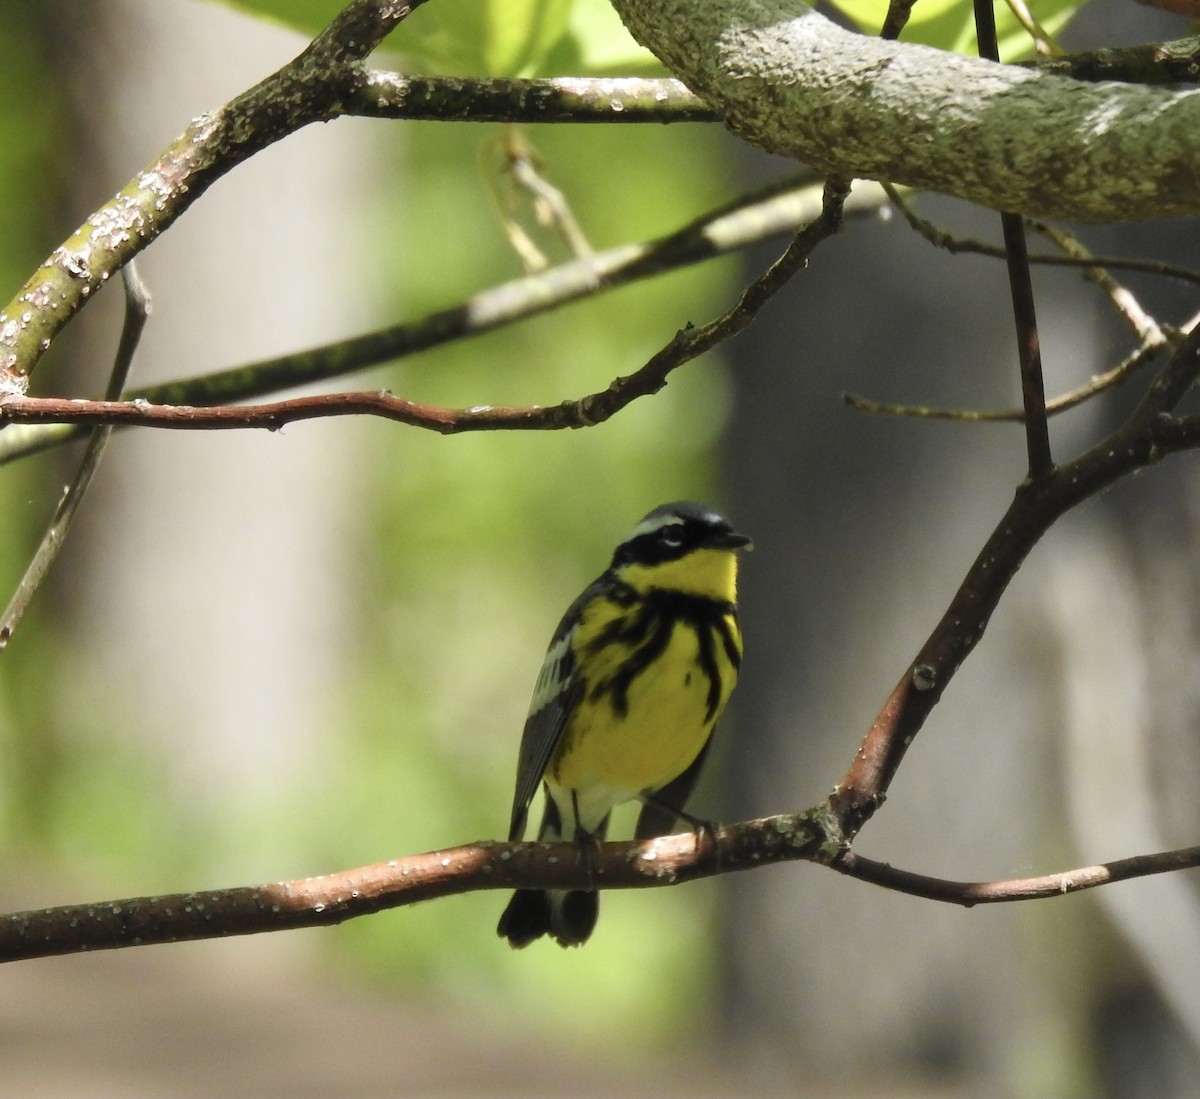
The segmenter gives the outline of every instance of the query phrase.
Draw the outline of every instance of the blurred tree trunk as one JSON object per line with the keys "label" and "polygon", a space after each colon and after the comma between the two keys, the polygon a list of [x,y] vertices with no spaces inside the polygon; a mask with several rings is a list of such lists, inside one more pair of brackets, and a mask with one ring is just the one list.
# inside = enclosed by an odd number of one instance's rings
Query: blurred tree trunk
{"label": "blurred tree trunk", "polygon": [[[317,425],[281,438],[266,434],[129,433],[116,435],[51,584],[72,650],[69,689],[55,702],[59,727],[145,759],[146,771],[127,781],[161,783],[174,811],[166,818],[184,833],[193,826],[217,845],[200,856],[234,875],[272,873],[272,853],[291,855],[289,829],[257,834],[252,854],[244,844],[244,815],[287,797],[290,783],[312,773],[328,743],[329,701],[348,624],[340,591],[344,548],[356,541],[360,515],[350,465],[353,432]],[[363,127],[352,124],[298,134],[238,168],[138,260],[153,297],[153,311],[133,370],[134,385],[176,379],[348,335],[369,324],[353,252],[372,160]],[[299,51],[303,38],[211,4],[114,0],[104,5],[45,4],[62,40],[60,73],[69,81],[84,152],[70,162],[71,212],[56,228],[57,241],[177,133],[186,120],[218,106]],[[119,287],[111,287],[65,334],[75,392],[100,392],[112,357],[122,304]]]}
{"label": "blurred tree trunk", "polygon": [[[736,411],[730,433],[730,496],[759,549],[747,566],[742,605],[748,653],[726,771],[733,776],[728,820],[817,802],[839,780],[878,707],[936,621],[1023,474],[1024,446],[1018,425],[974,426],[865,416],[841,405],[844,389],[895,402],[981,408],[1020,406],[1009,294],[1001,263],[935,252],[895,217],[888,224],[854,225],[788,289],[786,300],[736,344]],[[808,867],[728,880],[723,1003],[731,1039],[769,1072],[861,1085],[901,1067],[914,1080],[968,1081],[972,1094],[1059,1096],[1085,1093],[1189,1095],[1196,1072],[1194,1046],[1179,1021],[1200,1019],[1200,982],[1161,990],[1128,918],[1105,919],[1123,896],[1159,950],[1181,952],[1143,901],[1111,889],[1057,904],[959,910],[888,893]],[[1194,796],[1167,798],[1161,781],[1147,791],[1113,751],[1087,771],[1080,755],[1098,736],[1069,705],[1079,690],[1113,720],[1109,733],[1151,753],[1147,777],[1168,765],[1195,775],[1193,662],[1198,658],[1195,585],[1184,580],[1198,553],[1194,467],[1184,460],[1111,494],[1055,528],[1016,578],[979,651],[963,670],[906,760],[887,803],[855,844],[864,854],[939,876],[973,879],[1017,876],[1197,841]],[[1038,269],[1035,276],[1049,391],[1066,391],[1115,361],[1129,342],[1099,294],[1076,275]],[[1096,252],[1195,257],[1198,230],[1191,224],[1086,233]],[[998,217],[945,200],[923,199],[920,210],[961,235],[998,240]],[[1124,402],[1112,398],[1051,424],[1060,456],[1090,439]],[[1140,37],[1173,34],[1142,10],[1110,7],[1082,18],[1075,44],[1102,27],[1110,42],[1136,17]],[[1150,692],[1136,670],[1158,666],[1145,646],[1162,635],[1164,599],[1176,611],[1169,642],[1180,673]],[[1161,318],[1180,323],[1189,297],[1167,283],[1129,280]],[[1107,780],[1108,827],[1072,828],[1100,780]],[[1156,826],[1131,832],[1124,810],[1135,797],[1153,806]],[[1188,882],[1171,876],[1177,911],[1189,912]],[[1089,639],[1105,661],[1086,664]]]}

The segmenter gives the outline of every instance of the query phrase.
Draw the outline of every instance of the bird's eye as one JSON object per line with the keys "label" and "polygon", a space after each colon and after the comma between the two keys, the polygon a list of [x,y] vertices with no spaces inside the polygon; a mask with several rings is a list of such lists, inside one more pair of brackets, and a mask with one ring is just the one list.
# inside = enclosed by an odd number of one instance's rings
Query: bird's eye
{"label": "bird's eye", "polygon": [[672,524],[662,529],[659,535],[660,541],[665,545],[671,547],[677,547],[683,544],[684,536],[681,525],[677,524]]}

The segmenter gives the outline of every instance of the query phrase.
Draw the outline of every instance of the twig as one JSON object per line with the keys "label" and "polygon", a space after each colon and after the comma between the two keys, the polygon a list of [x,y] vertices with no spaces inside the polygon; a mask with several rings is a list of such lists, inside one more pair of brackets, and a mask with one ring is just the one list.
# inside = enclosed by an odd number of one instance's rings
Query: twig
{"label": "twig", "polygon": [[[470,299],[420,320],[311,350],[189,380],[138,390],[121,404],[14,396],[0,401],[0,464],[70,439],[72,428],[58,425],[106,422],[155,427],[278,427],[289,420],[323,415],[360,414],[381,415],[438,431],[477,430],[500,427],[534,429],[580,426],[610,416],[638,395],[639,375],[614,381],[607,390],[556,407],[443,409],[397,398],[385,392],[339,394],[208,412],[216,407],[291,386],[323,380],[498,328],[574,300],[745,247],[820,218],[821,187],[791,182],[697,220],[667,236],[648,243],[621,246],[486,290]],[[843,215],[876,210],[884,197],[877,185],[858,183],[844,204]]]}
{"label": "twig", "polygon": [[[879,402],[858,394],[846,392],[842,395],[844,403],[857,411],[868,413],[900,416],[912,418],[972,423],[1023,422],[1025,411],[1021,408],[986,410],[960,409]],[[1171,342],[1165,337],[1160,341],[1149,340],[1107,371],[1094,376],[1086,384],[1046,401],[1046,415],[1057,415],[1129,380]]]}
{"label": "twig", "polygon": [[1041,25],[1023,0],[1006,0],[1007,6],[1020,25],[1033,40],[1037,54],[1042,56],[1059,57],[1065,55],[1065,51],[1051,35]]}
{"label": "twig", "polygon": [[1192,36],[1167,43],[1151,43],[1120,47],[1111,47],[1054,58],[1042,58],[1020,63],[1039,70],[1090,82],[1105,81],[1120,81],[1145,85],[1194,84],[1200,81],[1200,37]]}
{"label": "twig", "polygon": [[889,6],[879,33],[879,37],[889,40],[897,39],[909,20],[916,0],[889,0]]}
{"label": "twig", "polygon": [[[1068,255],[1045,253],[1030,253],[1028,259],[1031,264],[1080,268],[1125,270],[1175,279],[1200,286],[1200,270],[1154,260],[1105,255]],[[885,183],[883,187],[889,198],[912,228],[932,245],[952,254],[966,253],[1004,259],[1004,247],[981,240],[956,236],[944,230],[917,214],[912,205],[896,187]]]}
{"label": "twig", "polygon": [[960,665],[978,644],[1003,593],[1030,552],[1055,521],[1072,508],[1126,476],[1160,460],[1164,455],[1200,446],[1200,419],[1179,419],[1171,415],[1200,374],[1200,326],[1176,348],[1135,409],[1118,429],[1077,458],[1054,468],[1042,478],[1019,484],[1012,502],[981,549],[945,613],[880,710],[843,779],[829,799],[845,837],[853,838],[882,802],[903,757]]}
{"label": "twig", "polygon": [[[62,546],[113,430],[112,425],[103,425],[93,430],[74,478],[64,491],[50,524],[0,620],[0,651],[6,647],[33,597],[48,573]],[[106,393],[106,399],[115,401],[124,389],[135,353],[150,310],[150,299],[133,260],[121,270],[126,302],[122,329]]]}
{"label": "twig", "polygon": [[978,904],[1012,902],[1055,897],[1116,882],[1200,866],[1200,846],[1131,857],[1030,878],[974,882],[965,882],[940,879],[907,871],[865,858],[848,849],[829,863],[833,868],[853,878],[919,897],[971,907]]}
{"label": "twig", "polygon": [[[1133,292],[1113,278],[1105,267],[1088,265],[1083,277],[1094,284],[1105,293],[1117,314],[1143,344],[1165,344],[1173,339],[1142,306]],[[1032,219],[1028,224],[1032,230],[1052,241],[1066,256],[1094,262],[1094,257],[1078,238],[1066,231]]]}
{"label": "twig", "polygon": [[[770,299],[806,264],[814,249],[822,242],[840,231],[844,220],[844,208],[850,193],[850,182],[839,179],[828,179],[823,188],[821,214],[799,232],[786,251],[758,278],[747,287],[734,307],[704,326],[685,328],[638,372],[653,388],[644,389],[645,393],[655,392],[661,387],[670,371],[708,351],[746,328]],[[605,412],[620,397],[617,387],[634,379],[637,375],[615,381],[606,394],[585,398],[590,417]]]}
{"label": "twig", "polygon": [[[1190,332],[1197,322],[1195,318],[1178,330],[1162,326],[1141,305],[1135,294],[1109,274],[1108,267],[1119,266],[1163,274],[1169,273],[1156,263],[1095,256],[1071,233],[1030,219],[1027,226],[1055,243],[1065,254],[1065,260],[1084,269],[1084,277],[1102,289],[1119,317],[1137,335],[1140,346],[1112,368],[1092,378],[1087,384],[1045,402],[1047,416],[1073,408],[1090,398],[1129,379],[1165,347],[1178,345],[1183,333]],[[842,398],[851,407],[863,412],[962,422],[1024,422],[1025,409],[975,410],[878,402],[861,395],[846,393]],[[952,253],[966,251],[1001,257],[1005,250],[982,242],[955,237],[917,215],[908,200],[893,187],[883,186],[910,226],[931,243]],[[1027,256],[1030,262],[1053,262],[1057,256]],[[1170,272],[1191,279],[1195,272]]]}
{"label": "twig", "polygon": [[1029,477],[1035,479],[1047,476],[1053,467],[1037,318],[1023,220],[1019,214],[1003,211],[1000,216],[1006,251],[1007,266],[1017,340]]}
{"label": "twig", "polygon": [[544,176],[540,155],[519,126],[507,125],[500,137],[485,146],[484,154],[497,148],[503,161],[499,178],[485,166],[484,182],[504,231],[528,273],[549,267],[549,261],[517,217],[516,210],[522,193],[531,200],[535,217],[539,224],[555,229],[575,258],[591,256],[593,251],[564,194]]}
{"label": "twig", "polygon": [[[1035,480],[1046,477],[1053,469],[1037,319],[1023,219],[1019,213],[1003,211],[1000,216],[1006,264],[1016,331],[1029,478]],[[979,57],[999,62],[999,56],[993,0],[973,0]]]}
{"label": "twig", "polygon": [[[481,430],[550,430],[588,426],[594,421],[582,409],[611,391],[552,406],[476,406],[469,408],[449,408],[413,401],[382,391],[313,395],[259,404],[206,406],[153,404],[141,398],[125,401],[90,401],[77,399],[24,397],[0,398],[0,418],[32,423],[102,424],[184,430],[260,429],[274,431],[294,422],[343,416],[374,416],[448,435]],[[628,403],[623,394],[613,411]]]}

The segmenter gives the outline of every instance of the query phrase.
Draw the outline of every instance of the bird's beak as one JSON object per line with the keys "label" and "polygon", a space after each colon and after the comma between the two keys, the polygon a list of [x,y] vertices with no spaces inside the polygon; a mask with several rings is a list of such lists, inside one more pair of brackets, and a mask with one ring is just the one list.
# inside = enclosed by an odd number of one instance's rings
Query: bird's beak
{"label": "bird's beak", "polygon": [[735,550],[736,549],[753,550],[753,542],[749,537],[736,532],[730,531],[715,537],[710,544],[715,548]]}

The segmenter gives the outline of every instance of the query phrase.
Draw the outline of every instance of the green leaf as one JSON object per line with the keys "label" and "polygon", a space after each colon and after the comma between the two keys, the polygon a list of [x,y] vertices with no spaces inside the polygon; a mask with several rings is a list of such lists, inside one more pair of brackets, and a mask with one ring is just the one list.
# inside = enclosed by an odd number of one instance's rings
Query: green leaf
{"label": "green leaf", "polygon": [[575,0],[570,17],[568,33],[546,61],[546,74],[563,75],[640,75],[663,72],[662,64],[649,51],[638,45],[624,26],[609,0]]}
{"label": "green leaf", "polygon": [[[902,41],[922,43],[953,52],[973,55],[977,52],[972,4],[966,0],[919,0],[901,37]],[[1000,54],[1003,61],[1015,60],[1032,52],[1033,43],[1004,2],[995,3]],[[1034,17],[1049,34],[1057,34],[1082,4],[1079,0],[1029,0],[1027,5]],[[887,0],[833,0],[835,6],[851,18],[866,33],[877,33],[883,22],[888,6]]]}
{"label": "green leaf", "polygon": [[[387,47],[411,56],[428,68],[441,73],[468,76],[526,77],[539,73],[548,56],[566,35],[575,0],[439,0],[421,7],[388,38]],[[311,36],[327,25],[345,4],[345,0],[217,0],[292,27]]]}
{"label": "green leaf", "polygon": [[389,41],[389,46],[421,58],[442,72],[475,76],[527,77],[537,74],[549,53],[566,33],[574,0],[439,0],[418,10]]}

